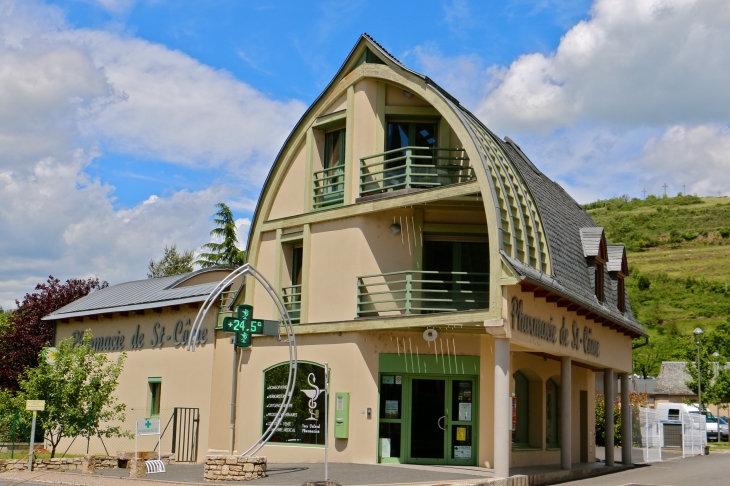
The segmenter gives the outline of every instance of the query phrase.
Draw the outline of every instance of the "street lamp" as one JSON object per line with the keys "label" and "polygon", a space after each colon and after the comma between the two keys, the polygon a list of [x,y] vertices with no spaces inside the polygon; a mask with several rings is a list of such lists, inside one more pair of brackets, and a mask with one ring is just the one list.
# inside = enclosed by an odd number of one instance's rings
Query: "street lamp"
{"label": "street lamp", "polygon": [[714,372],[715,378],[716,378],[719,372],[719,359],[720,355],[717,351],[712,354],[712,355],[715,359],[714,364]]}
{"label": "street lamp", "polygon": [[704,333],[701,328],[697,327],[693,332],[696,338],[697,350],[697,355],[698,385],[698,397],[699,411],[702,415],[702,407],[701,384],[701,375],[700,352],[700,341],[701,337]]}

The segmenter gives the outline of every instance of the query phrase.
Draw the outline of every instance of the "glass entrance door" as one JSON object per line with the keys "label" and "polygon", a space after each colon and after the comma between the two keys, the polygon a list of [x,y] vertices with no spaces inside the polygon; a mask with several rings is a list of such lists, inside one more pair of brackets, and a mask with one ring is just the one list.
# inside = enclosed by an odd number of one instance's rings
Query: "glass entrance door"
{"label": "glass entrance door", "polygon": [[425,459],[430,463],[444,462],[445,457],[446,435],[446,379],[428,379],[414,378],[411,382],[411,423],[410,460],[417,462]]}
{"label": "glass entrance door", "polygon": [[476,465],[475,429],[477,417],[475,379],[470,377],[434,377],[410,376],[406,381],[408,389],[406,409],[407,411],[408,437],[405,462],[425,464],[449,464]]}

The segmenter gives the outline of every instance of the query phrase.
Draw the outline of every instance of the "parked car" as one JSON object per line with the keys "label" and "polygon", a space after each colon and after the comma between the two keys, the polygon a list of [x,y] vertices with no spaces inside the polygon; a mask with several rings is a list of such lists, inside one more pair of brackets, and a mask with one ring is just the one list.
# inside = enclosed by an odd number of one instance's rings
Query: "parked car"
{"label": "parked car", "polygon": [[[703,414],[706,418],[706,428],[707,438],[708,442],[712,440],[719,442],[720,441],[719,428],[719,421],[712,413],[708,411],[704,411]],[[698,413],[697,411],[693,413]]]}
{"label": "parked car", "polygon": [[720,430],[721,440],[724,441],[728,441],[729,439],[729,430],[728,417],[723,416],[719,416],[721,417],[718,417]]}

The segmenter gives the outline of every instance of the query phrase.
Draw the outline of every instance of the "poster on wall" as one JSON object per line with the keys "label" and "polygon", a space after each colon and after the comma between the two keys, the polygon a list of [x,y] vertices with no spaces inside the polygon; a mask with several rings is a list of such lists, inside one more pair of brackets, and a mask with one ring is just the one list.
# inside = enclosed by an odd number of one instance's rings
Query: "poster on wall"
{"label": "poster on wall", "polygon": [[[280,443],[325,445],[324,427],[325,385],[324,366],[316,363],[299,362],[298,364],[294,390],[289,408],[286,412],[276,432],[272,436],[269,442]],[[268,369],[264,373],[264,411],[262,423],[264,431],[271,424],[284,398],[289,372],[289,362],[285,362]]]}

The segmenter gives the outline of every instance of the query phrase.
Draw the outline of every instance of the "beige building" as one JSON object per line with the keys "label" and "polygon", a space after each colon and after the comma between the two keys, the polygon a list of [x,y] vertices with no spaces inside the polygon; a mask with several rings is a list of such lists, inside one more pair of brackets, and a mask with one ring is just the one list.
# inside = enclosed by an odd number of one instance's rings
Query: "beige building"
{"label": "beige building", "polygon": [[[274,162],[256,209],[248,244],[249,261],[281,292],[294,323],[300,365],[292,405],[274,438],[260,451],[272,462],[321,462],[324,437],[323,363],[331,368],[329,415],[330,461],[456,464],[493,468],[499,476],[514,466],[595,462],[594,419],[595,371],[603,371],[610,385],[619,372],[623,389],[632,366],[632,339],[647,336],[632,314],[622,281],[628,272],[624,247],[607,244],[603,231],[563,189],[540,172],[513,140],[498,138],[452,96],[427,77],[407,68],[366,35],[362,36],[332,81],[299,121]],[[232,355],[230,336],[219,329],[221,317],[210,315],[205,325],[209,339],[194,354],[167,347],[131,350],[119,390],[125,401],[144,400],[154,386],[147,377],[162,376],[162,402],[200,409],[200,453],[229,450]],[[243,452],[261,435],[280,403],[288,365],[288,347],[273,336],[254,336],[253,344],[238,353],[234,451]],[[170,322],[195,313],[179,308],[142,316],[127,315],[106,307],[107,318],[57,324],[58,339],[90,326],[99,335],[169,316]],[[251,304],[256,319],[279,320],[275,305],[259,284],[250,278],[223,312]],[[50,318],[59,319],[69,313],[63,309]]]}

